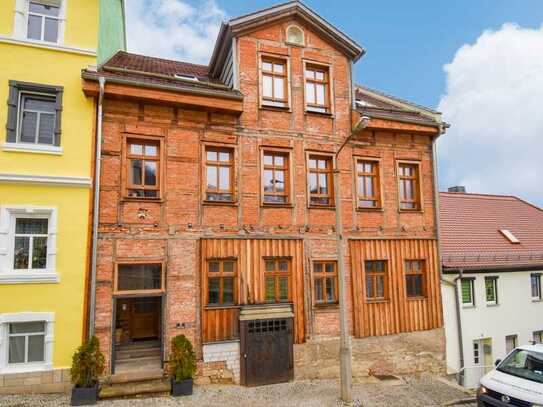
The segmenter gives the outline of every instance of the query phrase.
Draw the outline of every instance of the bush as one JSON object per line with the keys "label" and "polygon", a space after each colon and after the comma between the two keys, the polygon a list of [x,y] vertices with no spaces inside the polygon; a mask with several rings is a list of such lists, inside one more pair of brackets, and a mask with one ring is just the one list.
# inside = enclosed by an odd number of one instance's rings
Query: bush
{"label": "bush", "polygon": [[104,369],[105,363],[104,355],[101,352],[99,348],[99,340],[93,335],[88,341],[80,346],[72,357],[71,380],[75,387],[84,388],[93,387],[97,382]]}
{"label": "bush", "polygon": [[171,339],[171,346],[169,362],[170,368],[170,374],[173,379],[178,382],[192,378],[193,375],[196,369],[196,360],[191,342],[183,335],[179,335]]}

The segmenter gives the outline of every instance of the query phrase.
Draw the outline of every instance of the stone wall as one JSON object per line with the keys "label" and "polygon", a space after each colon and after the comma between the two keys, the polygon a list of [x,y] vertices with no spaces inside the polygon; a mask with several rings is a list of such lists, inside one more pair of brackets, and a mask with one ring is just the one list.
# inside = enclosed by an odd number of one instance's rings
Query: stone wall
{"label": "stone wall", "polygon": [[[432,330],[377,337],[358,338],[352,338],[352,363],[353,377],[361,377],[373,375],[415,375],[424,373],[437,374],[445,374],[445,341],[443,328]],[[294,345],[295,379],[326,379],[339,377],[339,338],[321,338],[313,339],[302,345]]]}
{"label": "stone wall", "polygon": [[53,393],[68,392],[71,388],[70,377],[70,373],[69,369],[53,369],[55,370],[46,371],[19,373],[0,374],[0,394],[10,394],[47,393]]}
{"label": "stone wall", "polygon": [[[203,358],[204,366],[202,374],[204,382],[208,381],[213,382],[214,377],[212,376],[219,374],[220,379],[232,379],[234,383],[239,383],[240,379],[240,345],[239,341],[232,341],[228,342],[222,342],[206,344],[203,345]],[[210,372],[214,367],[213,362],[224,362],[224,369],[229,372]],[[206,381],[205,376],[210,379]]]}

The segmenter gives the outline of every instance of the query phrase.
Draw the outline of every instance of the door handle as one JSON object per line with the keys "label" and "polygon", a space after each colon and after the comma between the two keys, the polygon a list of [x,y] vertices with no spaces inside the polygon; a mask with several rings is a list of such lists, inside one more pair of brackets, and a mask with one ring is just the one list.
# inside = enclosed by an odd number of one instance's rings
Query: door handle
{"label": "door handle", "polygon": [[244,358],[247,358],[247,354],[245,352],[243,355]]}

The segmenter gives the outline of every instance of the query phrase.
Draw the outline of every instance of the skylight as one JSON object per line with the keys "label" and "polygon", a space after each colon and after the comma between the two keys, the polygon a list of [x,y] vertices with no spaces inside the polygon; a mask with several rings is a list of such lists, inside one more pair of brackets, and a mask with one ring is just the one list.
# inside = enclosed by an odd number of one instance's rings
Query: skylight
{"label": "skylight", "polygon": [[175,77],[179,79],[182,79],[194,81],[198,81],[198,79],[196,76],[188,74],[175,74]]}
{"label": "skylight", "polygon": [[365,101],[361,100],[356,100],[355,103],[357,106],[362,107],[372,107],[373,105]]}
{"label": "skylight", "polygon": [[520,243],[520,240],[510,231],[506,229],[500,229],[500,232],[512,243]]}

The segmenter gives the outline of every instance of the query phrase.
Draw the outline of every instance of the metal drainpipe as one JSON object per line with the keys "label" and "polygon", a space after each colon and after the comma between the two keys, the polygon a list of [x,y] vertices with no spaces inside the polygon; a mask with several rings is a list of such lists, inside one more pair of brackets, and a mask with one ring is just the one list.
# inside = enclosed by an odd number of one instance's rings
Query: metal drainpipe
{"label": "metal drainpipe", "polygon": [[457,326],[458,327],[457,332],[459,347],[459,351],[460,367],[458,375],[458,384],[463,385],[464,383],[464,365],[465,367],[463,344],[462,325],[461,316],[460,299],[458,286],[458,282],[463,276],[463,271],[461,268],[459,271],[459,275],[451,282],[442,277],[441,281],[449,285],[454,289],[455,297],[455,307]]}
{"label": "metal drainpipe", "polygon": [[96,296],[96,279],[97,257],[98,224],[99,218],[100,190],[101,162],[101,148],[104,92],[106,79],[102,75],[99,78],[99,92],[97,118],[97,125],[95,147],[95,174],[93,208],[92,243],[91,270],[90,298],[89,309],[89,337],[94,336],[94,327]]}

